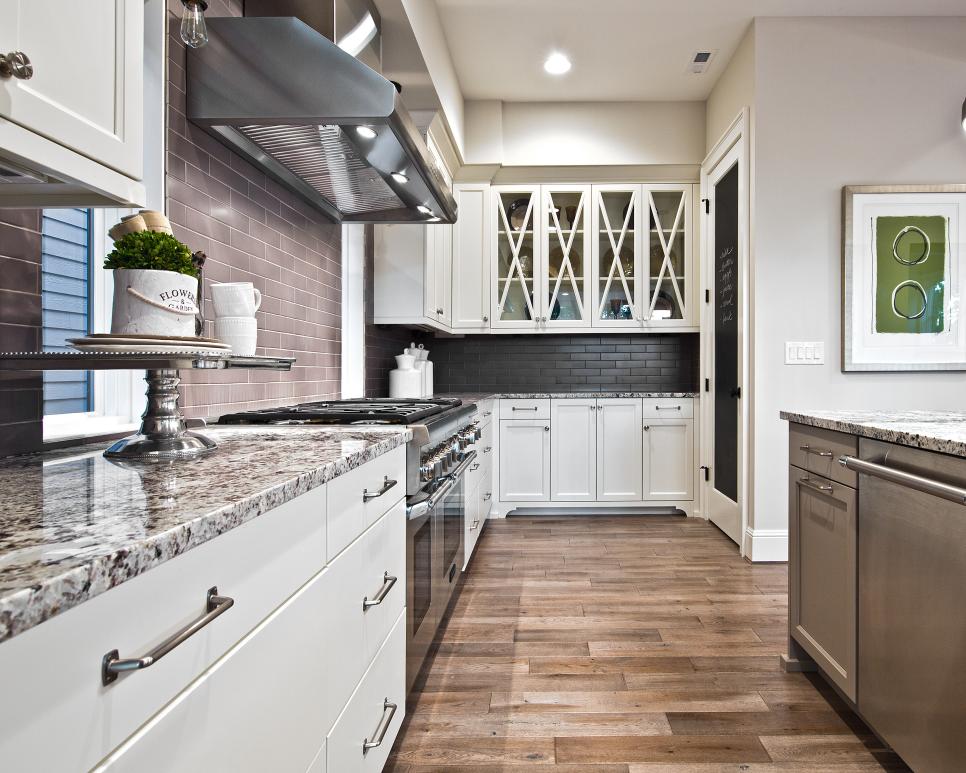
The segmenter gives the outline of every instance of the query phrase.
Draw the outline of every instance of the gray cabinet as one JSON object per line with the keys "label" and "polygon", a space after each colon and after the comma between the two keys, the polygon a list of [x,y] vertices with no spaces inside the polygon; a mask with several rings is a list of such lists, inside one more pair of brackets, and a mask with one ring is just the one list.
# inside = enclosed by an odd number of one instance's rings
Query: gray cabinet
{"label": "gray cabinet", "polygon": [[[857,560],[857,492],[853,487],[792,464],[789,473],[789,627],[790,637],[812,658],[828,678],[851,700],[856,700]],[[802,457],[800,427],[792,425],[790,459],[807,461],[812,470],[829,457],[807,454]],[[822,448],[846,446],[855,439],[842,434],[841,438],[827,437]]]}

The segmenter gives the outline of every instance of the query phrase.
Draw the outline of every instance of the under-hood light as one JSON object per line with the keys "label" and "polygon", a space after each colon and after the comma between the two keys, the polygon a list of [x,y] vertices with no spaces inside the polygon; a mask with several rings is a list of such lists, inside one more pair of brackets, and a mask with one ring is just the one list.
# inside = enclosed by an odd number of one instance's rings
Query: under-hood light
{"label": "under-hood light", "polygon": [[372,139],[376,137],[377,133],[374,129],[369,126],[362,125],[356,127],[356,132],[362,137],[368,139]]}
{"label": "under-hood light", "polygon": [[421,213],[428,215],[433,215],[433,211],[428,207],[424,205],[418,205],[417,210]]}
{"label": "under-hood light", "polygon": [[409,181],[408,177],[402,172],[396,172],[391,175],[394,180],[399,183],[404,184]]}

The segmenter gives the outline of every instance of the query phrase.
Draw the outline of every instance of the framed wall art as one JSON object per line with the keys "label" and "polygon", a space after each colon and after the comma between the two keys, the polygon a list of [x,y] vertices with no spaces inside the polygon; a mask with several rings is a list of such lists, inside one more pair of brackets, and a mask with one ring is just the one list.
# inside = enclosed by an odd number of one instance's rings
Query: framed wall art
{"label": "framed wall art", "polygon": [[896,185],[888,186],[846,186],[843,191],[842,371],[933,371],[966,370],[966,315],[960,305],[966,296],[966,185]]}

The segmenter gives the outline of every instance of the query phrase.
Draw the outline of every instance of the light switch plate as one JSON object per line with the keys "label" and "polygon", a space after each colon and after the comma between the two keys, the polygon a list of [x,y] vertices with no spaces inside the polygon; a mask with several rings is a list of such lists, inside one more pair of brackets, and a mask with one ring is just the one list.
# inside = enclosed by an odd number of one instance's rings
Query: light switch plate
{"label": "light switch plate", "polygon": [[785,344],[785,364],[792,365],[817,365],[824,364],[825,360],[825,346],[824,341],[787,341]]}

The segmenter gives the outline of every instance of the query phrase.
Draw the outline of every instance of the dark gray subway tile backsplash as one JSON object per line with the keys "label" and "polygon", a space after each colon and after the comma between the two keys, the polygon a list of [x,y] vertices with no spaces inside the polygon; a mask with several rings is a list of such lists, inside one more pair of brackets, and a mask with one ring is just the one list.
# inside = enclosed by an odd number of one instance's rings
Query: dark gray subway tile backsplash
{"label": "dark gray subway tile backsplash", "polygon": [[[472,335],[460,338],[421,338],[434,364],[434,386],[437,393],[456,391],[545,391],[568,392],[645,391],[697,391],[699,374],[699,337],[697,333],[681,334]],[[394,365],[390,357],[371,357],[367,347],[367,394],[374,397],[387,394],[388,372]],[[412,337],[409,332],[398,335],[387,334],[398,349],[402,338]]]}

